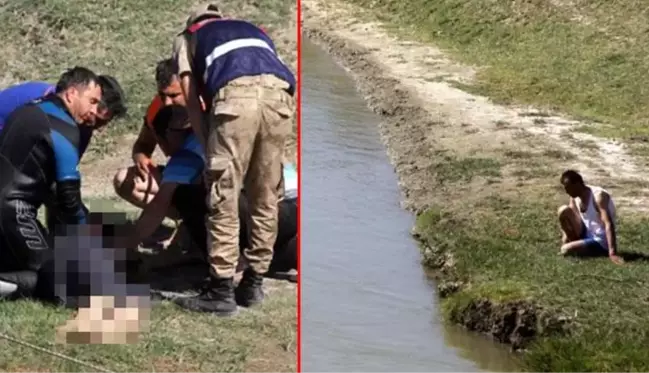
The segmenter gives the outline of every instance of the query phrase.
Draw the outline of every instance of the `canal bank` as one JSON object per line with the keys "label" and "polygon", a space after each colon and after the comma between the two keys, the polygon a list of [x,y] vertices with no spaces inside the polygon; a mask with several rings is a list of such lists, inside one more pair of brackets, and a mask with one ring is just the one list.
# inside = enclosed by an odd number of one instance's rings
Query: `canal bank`
{"label": "canal bank", "polygon": [[302,98],[302,147],[305,151],[301,167],[303,178],[301,193],[308,201],[302,209],[302,266],[309,269],[302,275],[302,371],[518,371],[517,361],[505,347],[484,337],[441,322],[438,299],[435,295],[435,282],[428,278],[421,265],[416,243],[409,234],[415,218],[400,207],[400,195],[396,176],[378,134],[377,127],[380,117],[370,111],[359,96],[349,75],[320,48],[305,40],[302,46]]}
{"label": "canal bank", "polygon": [[379,129],[392,163],[397,171],[405,208],[418,214],[415,233],[422,242],[423,262],[437,271],[444,318],[524,350],[525,368],[532,370],[616,370],[643,369],[649,361],[632,347],[646,343],[649,330],[637,326],[644,316],[646,295],[638,284],[649,272],[644,260],[631,260],[623,267],[614,266],[606,260],[578,261],[557,257],[559,242],[555,210],[567,198],[557,186],[557,178],[565,168],[578,168],[590,183],[607,187],[615,196],[620,210],[619,245],[629,260],[647,256],[643,245],[647,223],[638,214],[638,204],[646,200],[647,180],[637,176],[642,163],[619,144],[573,131],[581,123],[535,109],[497,106],[486,98],[469,94],[457,88],[473,80],[474,69],[455,63],[434,47],[409,41],[384,32],[378,23],[347,3],[304,0],[303,5],[304,35],[324,48],[352,74],[359,90],[371,108],[382,117]]}

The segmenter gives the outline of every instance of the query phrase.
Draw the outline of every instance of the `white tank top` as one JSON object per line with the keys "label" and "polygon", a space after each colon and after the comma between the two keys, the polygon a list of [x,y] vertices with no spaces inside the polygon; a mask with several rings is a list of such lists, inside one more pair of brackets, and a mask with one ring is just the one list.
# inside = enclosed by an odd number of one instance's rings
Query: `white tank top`
{"label": "white tank top", "polygon": [[[587,229],[588,237],[593,238],[603,246],[603,247],[608,248],[606,236],[606,231],[595,204],[595,195],[607,191],[603,189],[604,188],[586,185],[591,189],[591,195],[587,204],[586,212],[582,212],[582,207],[584,203],[579,197],[576,199],[581,217],[582,221]],[[608,209],[612,221],[615,222],[615,206],[611,197],[609,198]]]}

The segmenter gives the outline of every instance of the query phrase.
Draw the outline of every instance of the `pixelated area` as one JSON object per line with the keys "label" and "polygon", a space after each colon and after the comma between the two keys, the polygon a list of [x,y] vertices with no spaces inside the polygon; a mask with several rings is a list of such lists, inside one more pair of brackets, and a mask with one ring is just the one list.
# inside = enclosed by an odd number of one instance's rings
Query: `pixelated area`
{"label": "pixelated area", "polygon": [[69,226],[65,227],[63,232],[58,232],[54,240],[54,295],[62,303],[72,307],[79,307],[75,317],[57,330],[57,343],[87,343],[98,344],[135,343],[139,340],[139,333],[146,331],[150,310],[150,288],[147,283],[143,283],[132,263],[137,263],[136,253],[133,249],[129,251],[123,244],[132,228],[131,223],[126,213],[108,212],[110,213],[90,213],[87,225]]}
{"label": "pixelated area", "polygon": [[90,296],[84,301],[84,305],[79,308],[74,318],[70,320],[64,325],[56,329],[56,343],[67,344],[131,344],[139,342],[141,333],[149,331],[150,319],[150,303],[148,297],[130,296],[121,298],[110,296]]}

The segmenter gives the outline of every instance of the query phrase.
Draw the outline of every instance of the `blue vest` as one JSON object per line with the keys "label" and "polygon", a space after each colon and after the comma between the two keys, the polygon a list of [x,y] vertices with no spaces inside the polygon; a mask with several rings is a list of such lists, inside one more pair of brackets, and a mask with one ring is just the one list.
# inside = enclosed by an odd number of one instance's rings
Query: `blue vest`
{"label": "blue vest", "polygon": [[263,74],[273,75],[290,84],[289,93],[294,94],[296,82],[294,75],[278,56],[273,41],[262,30],[250,23],[240,20],[220,19],[205,23],[193,32],[191,28],[187,31],[194,36],[196,42],[192,68],[194,75],[200,81],[202,77],[201,91],[210,101],[219,90],[232,80],[246,76],[255,76]]}

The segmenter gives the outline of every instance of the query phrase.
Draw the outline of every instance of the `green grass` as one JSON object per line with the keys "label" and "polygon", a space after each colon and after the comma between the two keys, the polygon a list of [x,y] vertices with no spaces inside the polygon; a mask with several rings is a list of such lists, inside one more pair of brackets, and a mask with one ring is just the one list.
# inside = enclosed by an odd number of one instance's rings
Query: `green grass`
{"label": "green grass", "polygon": [[[98,2],[90,2],[79,0],[16,0],[4,4],[0,13],[0,37],[3,41],[2,51],[3,57],[0,63],[0,87],[26,80],[44,80],[54,82],[65,69],[77,65],[89,67],[98,73],[106,73],[116,76],[124,89],[128,100],[129,113],[127,117],[110,125],[105,136],[97,136],[89,149],[89,156],[108,154],[114,155],[118,150],[120,135],[127,133],[137,134],[147,107],[155,93],[154,75],[156,62],[171,55],[173,38],[182,28],[192,6],[199,2],[188,0],[137,1],[133,0]],[[296,33],[294,9],[296,2],[288,0],[225,1],[219,4],[227,14],[243,17],[263,26],[274,38],[284,60],[295,70],[296,52],[293,40]]]}
{"label": "green grass", "polygon": [[[566,316],[572,319],[568,334],[558,338],[556,334],[541,336],[529,346],[529,351],[523,356],[524,368],[534,371],[641,371],[649,368],[649,358],[636,347],[649,344],[649,325],[645,321],[649,297],[646,280],[649,276],[649,261],[641,258],[618,268],[607,259],[569,259],[557,255],[560,245],[560,237],[556,215],[557,208],[566,198],[558,187],[537,175],[532,187],[508,189],[502,184],[493,186],[478,197],[465,193],[459,183],[445,183],[446,195],[438,199],[432,207],[417,217],[416,231],[424,244],[423,254],[425,265],[441,269],[441,279],[465,284],[459,290],[443,300],[444,313],[449,319],[461,320],[470,303],[485,299],[498,304],[520,301],[549,310],[554,317]],[[649,219],[621,213],[618,229],[619,250],[629,258],[637,254],[649,256],[649,249],[645,244],[649,238]],[[468,176],[467,170],[450,161],[447,166]],[[534,171],[534,164],[519,164]],[[447,187],[457,185],[457,191]]]}
{"label": "green grass", "polygon": [[[205,314],[198,314],[181,311],[175,306],[167,303],[155,307],[151,312],[150,332],[146,333],[137,345],[62,345],[53,343],[55,328],[63,324],[72,316],[71,312],[28,301],[10,302],[0,302],[0,332],[46,349],[113,371],[244,371],[248,370],[295,371],[295,317],[287,309],[295,310],[294,301],[289,297],[270,297],[262,308],[251,311],[242,311],[235,317],[224,319]],[[0,338],[0,369],[4,371],[91,371],[88,367],[56,357]]]}
{"label": "green grass", "polygon": [[562,111],[575,117],[609,123],[613,126],[598,126],[588,130],[603,136],[629,139],[633,136],[647,133],[649,126],[649,93],[644,80],[649,73],[649,35],[646,31],[649,21],[644,2],[634,0],[610,1],[587,0],[567,1],[551,1],[547,0],[516,2],[481,0],[400,1],[394,0],[348,0],[363,7],[390,25],[391,29],[423,41],[431,41],[447,50],[462,61],[480,67],[475,85],[465,87],[504,103],[528,103]]}
{"label": "green grass", "polygon": [[[125,134],[137,134],[147,106],[155,93],[154,71],[156,62],[170,56],[173,36],[180,31],[194,1],[188,0],[126,0],[102,2],[92,2],[77,0],[16,0],[0,4],[0,36],[3,41],[0,65],[0,87],[26,80],[43,80],[54,82],[65,69],[77,65],[89,67],[97,72],[116,76],[125,90],[129,111],[127,118],[112,123],[106,132],[95,137],[83,162],[93,163],[94,169],[103,167],[102,160],[121,156],[127,161],[132,144],[123,141]],[[152,329],[139,344],[118,346],[83,345],[79,346],[54,346],[54,328],[70,318],[70,312],[30,302],[0,303],[0,332],[116,371],[295,371],[296,300],[294,287],[284,288],[279,283],[261,309],[240,313],[237,317],[225,320],[186,312],[168,304],[152,309]],[[295,70],[295,2],[290,0],[221,1],[219,5],[227,14],[247,19],[263,26],[274,39],[283,59]],[[0,339],[0,370],[11,371],[78,371],[89,369]],[[103,200],[92,200],[93,195],[83,195],[92,211],[124,211],[126,204]],[[116,170],[105,169],[107,183]],[[287,148],[295,148],[295,132]]]}

